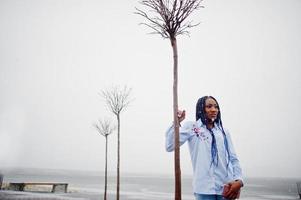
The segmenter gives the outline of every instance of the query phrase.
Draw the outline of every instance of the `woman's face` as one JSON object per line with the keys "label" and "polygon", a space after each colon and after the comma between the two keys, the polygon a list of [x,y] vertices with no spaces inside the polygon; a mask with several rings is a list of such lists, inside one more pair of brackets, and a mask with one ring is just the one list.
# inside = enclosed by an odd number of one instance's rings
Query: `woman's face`
{"label": "woman's face", "polygon": [[211,120],[213,122],[217,117],[219,111],[217,102],[213,99],[211,98],[207,98],[205,102],[205,111],[207,119]]}

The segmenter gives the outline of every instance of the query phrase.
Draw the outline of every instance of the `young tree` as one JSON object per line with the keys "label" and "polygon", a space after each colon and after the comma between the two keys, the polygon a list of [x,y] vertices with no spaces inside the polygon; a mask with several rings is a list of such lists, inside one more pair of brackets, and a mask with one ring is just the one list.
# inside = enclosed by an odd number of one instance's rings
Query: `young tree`
{"label": "young tree", "polygon": [[93,124],[93,125],[100,134],[105,137],[105,183],[104,200],[108,199],[107,198],[107,159],[108,141],[108,136],[113,132],[115,128],[111,123],[109,120],[103,119],[105,120],[98,120],[98,122]]}
{"label": "young tree", "polygon": [[175,143],[174,157],[175,175],[175,200],[181,200],[181,181],[180,158],[179,131],[178,110],[178,56],[177,43],[176,36],[184,34],[189,34],[188,29],[199,24],[194,24],[190,21],[186,21],[187,17],[195,10],[202,7],[200,4],[202,0],[141,0],[140,4],[148,9],[146,11],[136,8],[136,14],[141,15],[148,22],[140,24],[145,25],[153,30],[152,33],[161,35],[162,37],[170,40],[173,52],[173,115],[174,121]]}
{"label": "young tree", "polygon": [[107,90],[103,90],[101,94],[105,100],[107,105],[112,113],[116,116],[117,120],[117,190],[116,199],[119,200],[120,192],[120,116],[121,112],[125,110],[125,108],[129,105],[131,101],[130,97],[131,91],[131,89],[125,86],[122,88],[115,86],[117,87],[111,87],[113,88]]}

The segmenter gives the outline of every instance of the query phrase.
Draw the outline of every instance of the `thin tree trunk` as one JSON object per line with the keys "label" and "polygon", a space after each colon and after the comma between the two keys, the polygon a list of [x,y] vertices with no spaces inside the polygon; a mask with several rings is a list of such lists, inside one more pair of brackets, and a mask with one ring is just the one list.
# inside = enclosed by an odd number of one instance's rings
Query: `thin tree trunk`
{"label": "thin tree trunk", "polygon": [[174,121],[174,129],[175,137],[174,145],[175,143],[174,155],[175,185],[175,200],[181,200],[181,179],[180,158],[180,154],[179,133],[179,124],[177,112],[178,112],[178,64],[178,60],[177,43],[176,38],[170,38],[173,51],[174,72],[173,75],[173,101]]}
{"label": "thin tree trunk", "polygon": [[118,113],[117,117],[118,127],[118,137],[117,141],[118,139],[117,150],[117,190],[116,199],[119,200],[119,196],[120,184],[120,117]]}
{"label": "thin tree trunk", "polygon": [[107,151],[108,147],[107,136],[105,136],[106,145],[105,156],[105,185],[104,200],[108,199],[107,198]]}

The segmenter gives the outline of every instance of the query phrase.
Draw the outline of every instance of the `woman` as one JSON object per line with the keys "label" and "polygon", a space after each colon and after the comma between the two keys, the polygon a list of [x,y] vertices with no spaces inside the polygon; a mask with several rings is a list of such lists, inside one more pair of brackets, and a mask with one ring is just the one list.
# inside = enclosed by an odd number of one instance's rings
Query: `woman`
{"label": "woman", "polygon": [[[222,124],[220,108],[215,98],[211,96],[204,96],[198,100],[196,107],[196,121],[189,121],[180,127],[180,145],[181,145],[188,141],[193,170],[193,189],[196,200],[211,200],[234,199],[239,198],[240,189],[243,185],[243,182],[241,168],[233,146],[231,138],[228,132],[224,128]],[[169,152],[174,150],[174,127],[172,126],[167,130],[166,137],[166,150]],[[178,111],[179,122],[182,122],[185,118],[185,111]]]}

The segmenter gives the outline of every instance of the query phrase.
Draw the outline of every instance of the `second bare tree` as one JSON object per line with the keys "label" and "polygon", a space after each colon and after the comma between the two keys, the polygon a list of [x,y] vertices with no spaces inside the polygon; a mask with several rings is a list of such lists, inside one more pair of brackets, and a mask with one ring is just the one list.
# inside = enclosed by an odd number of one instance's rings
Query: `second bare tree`
{"label": "second bare tree", "polygon": [[105,90],[102,91],[101,96],[105,99],[106,103],[109,108],[110,111],[116,116],[117,120],[117,183],[116,200],[119,200],[120,196],[120,116],[121,112],[125,110],[126,106],[127,108],[131,101],[130,95],[131,93],[131,89],[125,86],[121,88],[116,86],[109,89]]}

